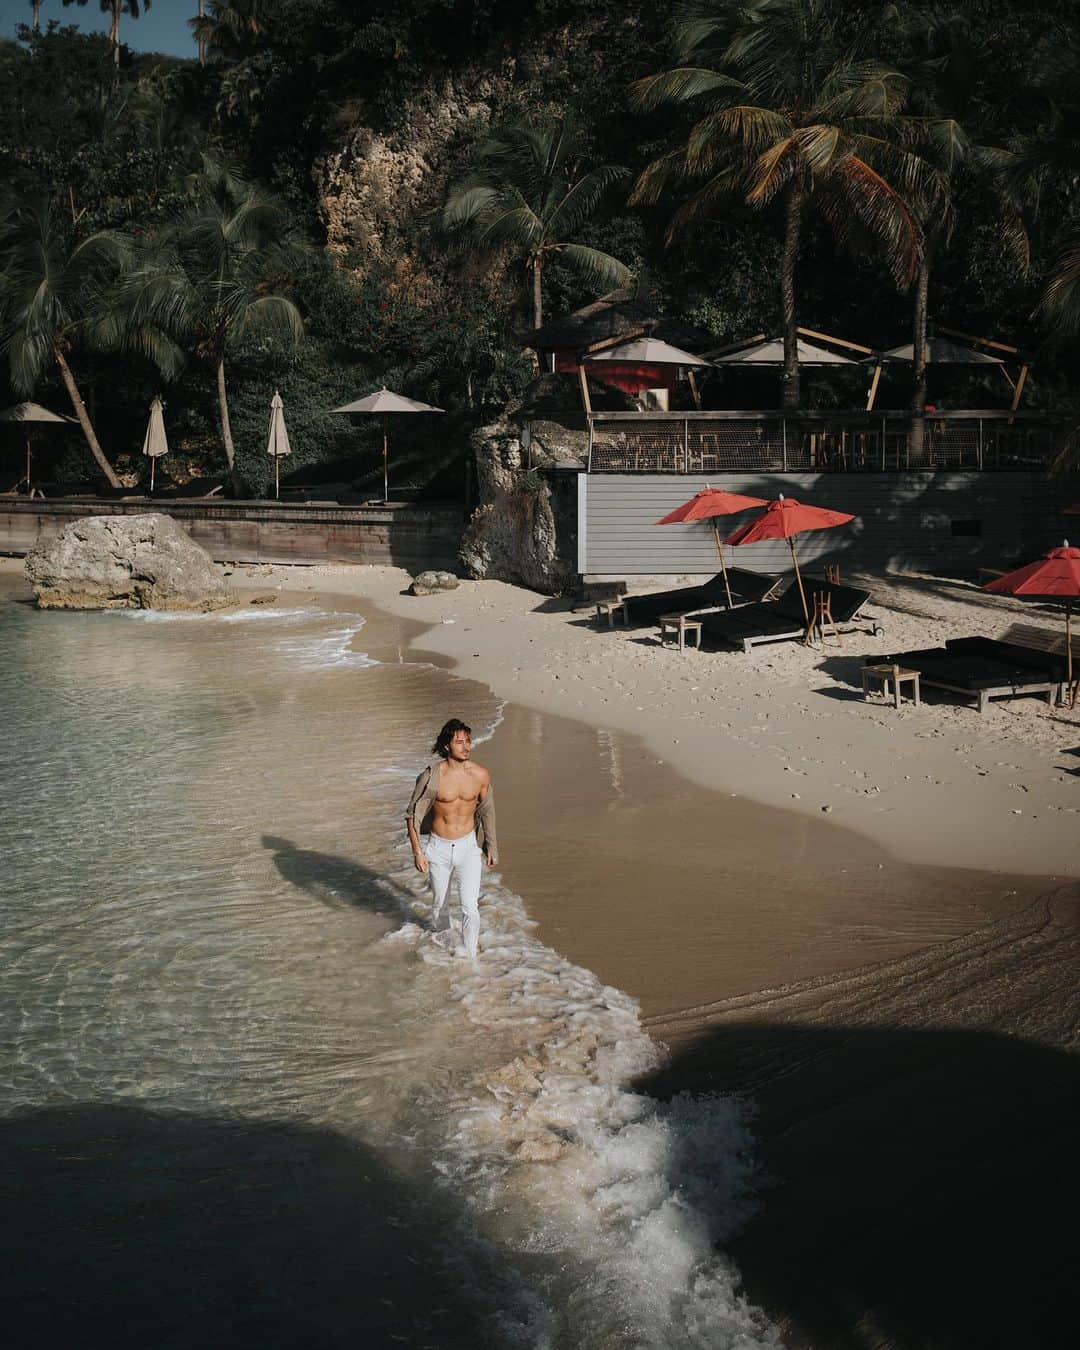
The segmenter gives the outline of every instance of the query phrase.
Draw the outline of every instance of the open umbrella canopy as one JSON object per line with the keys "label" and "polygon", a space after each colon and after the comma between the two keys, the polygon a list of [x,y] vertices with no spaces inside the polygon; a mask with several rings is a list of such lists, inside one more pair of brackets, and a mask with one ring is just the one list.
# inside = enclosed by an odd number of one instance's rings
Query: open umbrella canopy
{"label": "open umbrella canopy", "polygon": [[1070,547],[1066,540],[1062,547],[1051,550],[1042,558],[984,584],[983,589],[991,593],[1001,593],[1042,600],[1064,600],[1066,613],[1066,627],[1065,631],[1067,684],[1069,692],[1067,700],[1070,706],[1075,706],[1077,691],[1073,675],[1071,620],[1072,601],[1080,597],[1080,548]]}
{"label": "open umbrella canopy", "polygon": [[586,363],[607,362],[696,367],[709,367],[711,362],[658,339],[649,337],[640,337],[610,347],[585,357]]}
{"label": "open umbrella canopy", "polygon": [[776,500],[768,503],[763,513],[734,532],[725,542],[735,546],[776,539],[789,539],[804,532],[835,527],[854,520],[854,515],[802,503],[782,495]]}
{"label": "open umbrella canopy", "polygon": [[[782,366],[784,362],[784,346],[782,337],[764,339],[737,350],[715,355],[710,362],[715,365],[742,364],[768,366]],[[797,358],[800,365],[816,366],[835,365],[857,365],[857,361],[799,337],[797,341]]]}
{"label": "open umbrella canopy", "polygon": [[758,507],[765,507],[768,503],[763,499],[707,487],[654,523],[660,525],[708,520]]}
{"label": "open umbrella canopy", "polygon": [[794,571],[807,624],[807,642],[813,627],[794,544],[794,536],[804,532],[835,527],[854,520],[854,515],[801,503],[781,495],[777,500],[769,502],[762,514],[733,533],[726,541],[729,545],[736,546],[777,539],[788,539]]}
{"label": "open umbrella canopy", "polygon": [[714,539],[721,566],[729,608],[733,604],[722,543],[715,521],[719,517],[766,505],[763,499],[706,487],[654,524],[661,525],[708,520],[713,522]]}
{"label": "open umbrella canopy", "polygon": [[354,413],[359,414],[382,413],[408,413],[443,412],[443,409],[405,397],[384,387],[378,391],[356,401],[334,409],[334,413]]}
{"label": "open umbrella canopy", "polygon": [[[1004,365],[1003,359],[969,346],[942,338],[934,337],[927,341],[927,363],[935,365]],[[914,361],[914,347],[911,342],[866,358],[866,364],[877,364],[881,361],[910,363]]]}
{"label": "open umbrella canopy", "polygon": [[1063,547],[1053,549],[1042,558],[984,584],[983,589],[991,593],[1005,593],[1037,599],[1080,599],[1080,548],[1070,547],[1066,542]]}
{"label": "open umbrella canopy", "polygon": [[27,401],[19,404],[0,413],[0,421],[11,422],[73,423],[76,419],[63,415],[56,414],[34,402]]}

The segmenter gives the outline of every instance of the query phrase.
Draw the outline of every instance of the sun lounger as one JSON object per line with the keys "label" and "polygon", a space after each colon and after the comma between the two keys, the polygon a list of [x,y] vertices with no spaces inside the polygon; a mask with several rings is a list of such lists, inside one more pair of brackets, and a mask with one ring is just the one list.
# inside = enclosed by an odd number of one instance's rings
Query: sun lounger
{"label": "sun lounger", "polygon": [[[797,583],[792,581],[777,600],[769,603],[750,605],[731,612],[705,615],[702,620],[702,635],[709,642],[734,646],[748,652],[756,645],[806,637],[807,623]],[[813,605],[815,593],[826,594],[830,603],[833,626],[837,632],[850,631],[863,608],[871,598],[869,592],[858,588],[835,584],[812,577],[803,577],[808,605]]]}
{"label": "sun lounger", "polygon": [[867,664],[896,663],[919,672],[922,685],[943,689],[972,698],[980,713],[984,713],[992,698],[1046,693],[1048,702],[1053,704],[1065,679],[1064,656],[988,637],[977,636],[948,640],[943,647],[866,658]]}
{"label": "sun lounger", "polygon": [[[660,616],[675,613],[687,614],[710,608],[728,608],[727,590],[722,573],[718,573],[707,582],[698,586],[673,589],[655,593],[624,597],[630,624],[637,625],[656,622]],[[728,568],[728,578],[734,607],[766,600],[782,586],[783,578],[771,574],[759,573],[739,568]]]}

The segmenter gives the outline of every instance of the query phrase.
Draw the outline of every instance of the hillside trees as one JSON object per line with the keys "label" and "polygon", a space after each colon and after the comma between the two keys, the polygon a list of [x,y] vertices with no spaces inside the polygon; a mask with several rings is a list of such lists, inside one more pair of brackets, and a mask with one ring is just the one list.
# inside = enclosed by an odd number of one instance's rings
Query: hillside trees
{"label": "hillside trees", "polygon": [[673,185],[692,189],[672,218],[669,237],[743,202],[760,209],[778,201],[783,209],[783,246],[780,276],[784,349],[783,399],[786,407],[799,406],[796,270],[808,207],[816,206],[842,241],[856,241],[864,231],[878,242],[899,282],[909,284],[919,264],[919,231],[906,197],[933,176],[926,163],[904,143],[909,139],[904,111],[909,82],[893,68],[858,56],[845,47],[837,9],[825,0],[706,0],[688,10],[674,37],[679,66],[638,81],[631,93],[636,108],[649,111],[667,104],[691,105],[697,116],[683,142],[648,165],[637,178],[632,201],[655,203]]}

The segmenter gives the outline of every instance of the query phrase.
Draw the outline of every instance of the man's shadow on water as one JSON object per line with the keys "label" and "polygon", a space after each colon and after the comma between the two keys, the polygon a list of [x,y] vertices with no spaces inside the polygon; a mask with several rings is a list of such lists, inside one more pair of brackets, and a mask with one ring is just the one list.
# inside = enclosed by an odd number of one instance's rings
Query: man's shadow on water
{"label": "man's shadow on water", "polygon": [[264,835],[261,840],[265,848],[273,851],[273,862],[283,879],[330,908],[356,907],[382,913],[393,919],[417,919],[414,910],[415,897],[407,890],[389,878],[353,860],[302,848],[289,840],[278,836]]}
{"label": "man's shadow on water", "polygon": [[448,1198],[425,1187],[422,1194],[383,1163],[376,1151],[327,1129],[184,1113],[158,1113],[138,1106],[89,1103],[39,1109],[0,1121],[2,1232],[0,1236],[0,1293],[6,1344],[38,1350],[190,1350],[227,1346],[231,1350],[351,1350],[404,1345],[460,1348],[491,1345],[490,1308],[473,1299],[460,1273],[449,1269],[434,1235],[451,1232],[457,1219]]}
{"label": "man's shadow on water", "polygon": [[758,1103],[758,1155],[768,1173],[761,1212],[727,1249],[746,1280],[746,1294],[780,1323],[786,1346],[824,1350],[1057,1350],[1076,1341],[1076,1291],[1080,1269],[1078,1163],[1080,1152],[1080,1066],[1072,1055],[1032,1042],[979,1031],[728,1025],[712,1029],[639,1087],[663,1098],[683,1088],[744,1092]]}

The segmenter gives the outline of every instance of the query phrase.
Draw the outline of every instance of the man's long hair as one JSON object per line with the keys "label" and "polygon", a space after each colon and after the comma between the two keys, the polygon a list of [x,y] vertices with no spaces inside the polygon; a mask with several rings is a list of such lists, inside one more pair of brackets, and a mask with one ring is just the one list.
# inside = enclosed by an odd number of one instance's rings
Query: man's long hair
{"label": "man's long hair", "polygon": [[446,759],[450,742],[457,732],[464,732],[471,737],[472,733],[471,728],[461,720],[456,718],[448,720],[438,734],[431,751]]}

